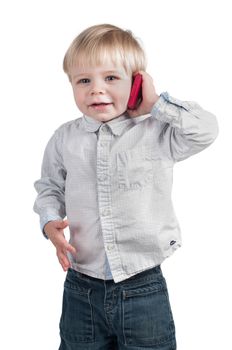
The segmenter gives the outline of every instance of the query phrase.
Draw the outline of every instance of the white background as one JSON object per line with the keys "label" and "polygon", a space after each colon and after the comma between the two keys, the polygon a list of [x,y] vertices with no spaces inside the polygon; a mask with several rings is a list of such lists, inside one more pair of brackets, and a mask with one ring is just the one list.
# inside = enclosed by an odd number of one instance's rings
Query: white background
{"label": "white background", "polygon": [[111,23],[133,31],[143,42],[148,58],[148,71],[153,77],[158,92],[167,91],[173,96],[185,100],[194,100],[218,116],[220,134],[215,143],[202,153],[176,165],[174,175],[173,199],[183,236],[183,246],[163,264],[163,271],[167,280],[177,331],[178,350],[231,349],[231,266],[232,233],[231,224],[232,211],[231,200],[231,129],[232,125],[231,88],[231,19],[230,1],[166,1],[128,1],[124,0],[110,1],[58,1],[9,0],[0,2],[0,77],[1,101],[0,105],[1,193],[1,250],[0,254],[1,278],[0,316],[1,326],[0,349],[49,350],[58,349],[59,341],[58,325],[61,309],[62,288],[65,276],[56,258],[54,247],[42,237],[37,218],[32,209],[36,194],[32,184],[39,178],[44,147],[55,129],[62,123],[81,116],[74,103],[70,86],[62,68],[63,56],[72,39],[81,31],[92,24]]}

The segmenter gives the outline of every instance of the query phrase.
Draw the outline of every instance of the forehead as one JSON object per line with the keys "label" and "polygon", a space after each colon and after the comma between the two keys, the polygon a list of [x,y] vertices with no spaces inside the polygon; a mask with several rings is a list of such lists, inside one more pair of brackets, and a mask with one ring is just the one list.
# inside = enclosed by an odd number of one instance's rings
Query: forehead
{"label": "forehead", "polygon": [[112,74],[119,74],[119,75],[124,77],[128,76],[123,66],[118,66],[111,61],[100,64],[93,65],[85,64],[76,64],[71,68],[70,72],[72,77],[74,77],[80,75],[91,75]]}

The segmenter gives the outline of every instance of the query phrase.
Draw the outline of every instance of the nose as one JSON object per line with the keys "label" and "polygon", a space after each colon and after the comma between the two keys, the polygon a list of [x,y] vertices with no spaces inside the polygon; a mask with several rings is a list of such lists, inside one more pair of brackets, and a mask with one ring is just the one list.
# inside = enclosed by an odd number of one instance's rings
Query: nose
{"label": "nose", "polygon": [[105,92],[105,90],[102,82],[97,81],[93,81],[91,87],[91,92],[90,90],[91,95],[93,95],[104,94]]}

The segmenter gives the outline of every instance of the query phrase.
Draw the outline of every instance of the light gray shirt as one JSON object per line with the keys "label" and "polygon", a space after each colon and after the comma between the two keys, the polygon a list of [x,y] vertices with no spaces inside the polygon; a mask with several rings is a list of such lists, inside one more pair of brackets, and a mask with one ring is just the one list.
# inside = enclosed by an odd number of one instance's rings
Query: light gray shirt
{"label": "light gray shirt", "polygon": [[196,102],[183,102],[173,98],[167,93],[162,93],[149,115],[134,118],[124,115],[105,123],[100,122],[87,116],[68,122],[58,128],[48,143],[44,155],[41,179],[35,182],[35,187],[38,193],[33,209],[40,215],[41,227],[51,220],[61,220],[67,215],[70,232],[70,242],[77,250],[76,256],[69,255],[72,268],[87,275],[102,279],[113,278],[116,283],[159,264],[181,246],[181,237],[180,228],[173,207],[171,196],[173,177],[173,164],[201,151],[212,143],[218,134],[218,126],[215,116],[204,110]]}

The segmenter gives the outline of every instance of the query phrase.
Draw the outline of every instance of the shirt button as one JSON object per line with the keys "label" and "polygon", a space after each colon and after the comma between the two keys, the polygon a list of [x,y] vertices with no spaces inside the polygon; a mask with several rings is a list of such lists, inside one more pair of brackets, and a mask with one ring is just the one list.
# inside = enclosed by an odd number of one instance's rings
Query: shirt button
{"label": "shirt button", "polygon": [[114,249],[114,245],[112,244],[108,244],[107,246],[107,250],[110,251]]}
{"label": "shirt button", "polygon": [[108,127],[105,125],[103,125],[101,129],[101,130],[103,133],[107,133],[108,131]]}
{"label": "shirt button", "polygon": [[105,216],[109,215],[109,211],[108,210],[104,210],[102,213],[103,216]]}
{"label": "shirt button", "polygon": [[100,180],[101,182],[106,180],[107,178],[107,176],[105,175],[100,175],[98,178],[99,182]]}
{"label": "shirt button", "polygon": [[100,147],[104,148],[102,147],[107,147],[109,145],[105,142],[101,142],[100,145]]}

